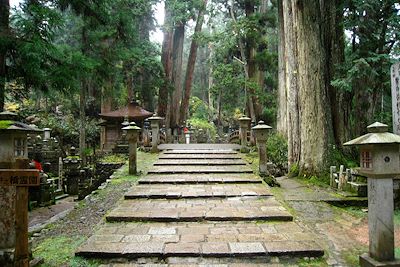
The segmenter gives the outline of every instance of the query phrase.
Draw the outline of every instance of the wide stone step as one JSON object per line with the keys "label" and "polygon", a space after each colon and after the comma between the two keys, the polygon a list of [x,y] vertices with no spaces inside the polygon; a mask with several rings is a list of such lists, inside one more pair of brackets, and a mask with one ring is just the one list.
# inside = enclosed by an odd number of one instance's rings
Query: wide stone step
{"label": "wide stone step", "polygon": [[132,190],[125,195],[125,199],[150,198],[168,198],[172,199],[187,198],[203,198],[207,197],[222,198],[230,197],[251,196],[272,196],[272,195],[268,187],[257,184],[210,184],[180,185],[169,185],[156,184],[152,185],[140,185],[134,186]]}
{"label": "wide stone step", "polygon": [[152,174],[141,178],[139,181],[139,184],[197,184],[220,183],[262,183],[261,179],[252,174],[198,174],[167,174],[169,175],[161,174]]}
{"label": "wide stone step", "polygon": [[204,153],[200,154],[160,154],[159,159],[241,159],[241,157],[237,154],[223,154],[207,153]]}
{"label": "wide stone step", "polygon": [[206,221],[256,221],[260,220],[271,221],[289,221],[294,218],[276,201],[274,197],[234,197],[236,198],[216,199],[215,198],[207,199],[145,199],[125,200],[116,208],[109,213],[106,217],[107,222],[118,222],[123,221],[127,222],[142,221],[174,222],[185,221],[191,222]]}
{"label": "wide stone step", "polygon": [[233,222],[225,223],[214,223],[204,222],[200,223],[119,223],[107,224],[101,228],[76,251],[76,256],[103,258],[114,258],[161,257],[159,258],[188,256],[197,257],[241,257],[264,256],[283,256],[316,257],[323,256],[324,252],[313,240],[317,239],[314,235],[305,231],[294,222],[272,223]]}
{"label": "wide stone step", "polygon": [[200,166],[187,165],[189,166],[153,166],[150,171],[149,169],[149,174],[166,174],[181,173],[185,174],[190,173],[252,173],[252,170],[247,166],[234,166],[236,165],[228,166],[204,166],[198,165]]}
{"label": "wide stone step", "polygon": [[205,150],[200,149],[196,150],[183,150],[176,149],[172,150],[168,150],[163,152],[165,154],[232,154],[237,155],[239,154],[235,151],[231,150],[222,150],[224,149],[218,150],[211,150],[203,149]]}
{"label": "wide stone step", "polygon": [[154,163],[154,166],[167,165],[209,165],[207,166],[214,165],[246,165],[246,161],[245,163],[242,159],[160,159]]}

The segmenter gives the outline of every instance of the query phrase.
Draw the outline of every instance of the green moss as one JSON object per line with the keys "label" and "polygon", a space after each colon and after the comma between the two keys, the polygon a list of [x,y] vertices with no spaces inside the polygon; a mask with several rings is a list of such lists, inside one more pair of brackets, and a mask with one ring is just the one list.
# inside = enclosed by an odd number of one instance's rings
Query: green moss
{"label": "green moss", "polygon": [[321,267],[328,266],[325,259],[323,258],[315,258],[311,259],[305,258],[304,259],[300,259],[298,262],[298,266],[303,267]]}
{"label": "green moss", "polygon": [[119,154],[109,154],[100,159],[100,162],[103,163],[124,163],[128,160],[128,156],[127,155]]}
{"label": "green moss", "polygon": [[6,129],[12,125],[13,123],[13,121],[7,120],[0,120],[0,129]]}
{"label": "green moss", "polygon": [[290,167],[288,176],[291,177],[298,177],[300,172],[299,165],[296,163],[295,163],[290,166]]}
{"label": "green moss", "polygon": [[32,255],[36,258],[44,258],[44,263],[40,266],[50,266],[48,267],[57,266],[98,266],[100,261],[88,260],[74,256],[74,253],[79,246],[84,242],[85,238],[82,236],[57,236],[55,237],[51,237],[46,239],[37,246],[34,250]]}

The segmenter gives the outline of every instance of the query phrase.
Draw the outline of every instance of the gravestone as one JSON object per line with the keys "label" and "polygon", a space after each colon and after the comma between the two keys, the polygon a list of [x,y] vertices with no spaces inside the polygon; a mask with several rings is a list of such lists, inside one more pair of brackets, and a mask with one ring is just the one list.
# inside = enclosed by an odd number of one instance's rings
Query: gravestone
{"label": "gravestone", "polygon": [[400,135],[400,62],[397,63],[392,65],[391,70],[391,80],[392,100],[392,104],[393,126],[393,133]]}

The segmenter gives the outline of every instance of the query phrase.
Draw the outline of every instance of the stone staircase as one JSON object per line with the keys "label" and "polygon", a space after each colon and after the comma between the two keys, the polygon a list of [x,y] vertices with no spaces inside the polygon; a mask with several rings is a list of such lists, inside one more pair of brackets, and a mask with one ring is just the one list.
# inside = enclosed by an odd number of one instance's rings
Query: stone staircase
{"label": "stone staircase", "polygon": [[77,250],[75,255],[98,258],[123,258],[127,259],[156,257],[160,263],[168,262],[168,258],[174,257],[180,259],[185,257],[206,258],[219,258],[219,262],[229,262],[233,258],[242,258],[250,264],[256,257],[265,257],[265,262],[270,257],[292,256],[299,257],[319,257],[325,253],[314,241],[315,237],[294,222],[292,216],[274,197],[270,190],[258,177],[253,174],[251,168],[243,161],[238,153],[232,150],[198,150],[172,150],[162,153],[147,176],[141,178],[138,185],[132,188],[118,207],[107,214],[105,224]]}

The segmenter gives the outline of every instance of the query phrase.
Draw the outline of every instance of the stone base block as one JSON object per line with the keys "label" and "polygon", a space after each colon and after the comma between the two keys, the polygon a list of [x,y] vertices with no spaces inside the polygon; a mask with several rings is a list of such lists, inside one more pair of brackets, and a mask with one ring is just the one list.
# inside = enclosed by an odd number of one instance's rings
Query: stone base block
{"label": "stone base block", "polygon": [[400,267],[400,260],[396,260],[387,262],[380,262],[372,258],[367,254],[364,254],[359,257],[360,266],[363,267]]}

